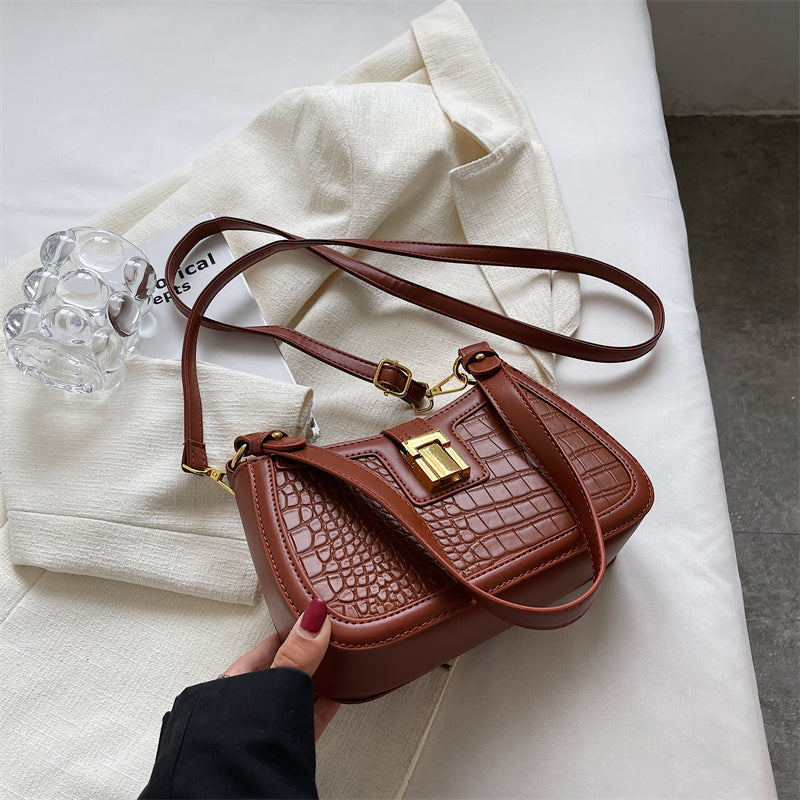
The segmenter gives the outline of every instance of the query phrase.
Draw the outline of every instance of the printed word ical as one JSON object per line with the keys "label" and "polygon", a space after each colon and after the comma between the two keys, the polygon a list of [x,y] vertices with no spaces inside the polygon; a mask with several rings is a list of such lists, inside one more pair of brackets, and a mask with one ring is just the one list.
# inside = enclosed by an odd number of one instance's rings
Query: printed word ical
{"label": "printed word ical", "polygon": [[[176,294],[181,294],[191,289],[191,280],[188,276],[194,275],[198,272],[216,264],[215,260],[212,253],[208,252],[205,258],[183,266],[177,270],[177,279],[184,282],[180,284],[176,283],[174,287]],[[153,297],[153,304],[169,303],[171,298],[170,294],[167,290]],[[156,283],[156,289],[165,290],[167,285],[165,278],[161,277]]]}

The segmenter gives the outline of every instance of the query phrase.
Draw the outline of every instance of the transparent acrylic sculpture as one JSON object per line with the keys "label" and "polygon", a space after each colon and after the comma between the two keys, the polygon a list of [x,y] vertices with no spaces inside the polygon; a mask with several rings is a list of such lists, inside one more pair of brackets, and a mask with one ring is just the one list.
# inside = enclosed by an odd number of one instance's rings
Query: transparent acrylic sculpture
{"label": "transparent acrylic sculpture", "polygon": [[49,386],[78,394],[87,394],[116,386],[123,376],[125,359],[137,345],[142,318],[150,311],[156,280],[155,271],[139,248],[122,237],[105,230],[81,227],[54,233],[43,242],[40,251],[41,266],[29,273],[22,284],[23,301],[9,310],[3,319],[3,332],[10,361],[20,370],[39,379]]}

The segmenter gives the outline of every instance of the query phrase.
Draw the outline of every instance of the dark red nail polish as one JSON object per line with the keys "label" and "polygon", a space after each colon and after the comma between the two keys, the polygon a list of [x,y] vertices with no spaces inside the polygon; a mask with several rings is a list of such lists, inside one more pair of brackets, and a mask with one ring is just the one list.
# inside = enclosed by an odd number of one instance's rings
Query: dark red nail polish
{"label": "dark red nail polish", "polygon": [[314,598],[304,612],[301,618],[300,626],[305,632],[313,634],[318,633],[322,626],[327,615],[327,607],[324,601],[318,598]]}

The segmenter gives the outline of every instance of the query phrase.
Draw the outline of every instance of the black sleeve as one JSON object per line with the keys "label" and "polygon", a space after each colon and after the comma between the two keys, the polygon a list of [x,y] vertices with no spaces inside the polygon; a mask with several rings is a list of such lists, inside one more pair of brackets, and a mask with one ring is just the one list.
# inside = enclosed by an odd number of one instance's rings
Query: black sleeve
{"label": "black sleeve", "polygon": [[164,718],[152,775],[140,798],[318,798],[315,780],[315,750],[312,683],[307,674],[296,670],[277,667],[191,686],[182,692]]}

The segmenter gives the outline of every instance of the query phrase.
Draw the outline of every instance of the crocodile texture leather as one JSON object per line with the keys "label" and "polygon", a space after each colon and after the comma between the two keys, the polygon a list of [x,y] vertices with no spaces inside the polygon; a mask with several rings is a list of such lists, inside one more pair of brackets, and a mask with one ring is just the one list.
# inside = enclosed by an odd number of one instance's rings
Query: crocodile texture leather
{"label": "crocodile texture leather", "polygon": [[329,612],[346,619],[364,619],[387,616],[417,602],[419,598],[436,592],[451,582],[425,554],[414,538],[403,531],[389,514],[356,490],[327,475],[304,469],[279,469],[276,478],[278,510],[286,530],[288,553],[294,552],[296,568],[307,577],[310,590],[328,604]]}
{"label": "crocodile texture leather", "polygon": [[[447,578],[433,568],[421,547],[387,513],[341,482],[309,470],[286,468],[276,471],[278,507],[289,543],[314,592],[327,603],[331,612],[345,617],[364,618],[396,613],[419,597],[422,591],[437,591]],[[490,470],[488,480],[419,509],[455,567],[467,577],[481,574],[574,526],[574,521],[555,490],[503,432],[484,405],[456,426],[464,441]],[[601,517],[607,509],[623,501],[631,492],[631,478],[623,464],[574,421],[551,409],[547,419],[563,445],[571,452]],[[375,453],[355,456],[362,464],[400,492],[402,488],[381,459],[381,437],[374,438]],[[360,442],[359,452],[369,448]]]}

